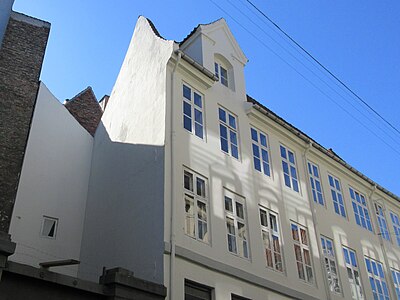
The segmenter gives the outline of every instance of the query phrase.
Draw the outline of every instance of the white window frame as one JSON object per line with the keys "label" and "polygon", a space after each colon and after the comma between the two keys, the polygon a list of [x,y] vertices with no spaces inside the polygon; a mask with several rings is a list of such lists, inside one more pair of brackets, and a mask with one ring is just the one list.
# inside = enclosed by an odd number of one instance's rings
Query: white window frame
{"label": "white window frame", "polygon": [[[271,177],[272,172],[271,167],[271,161],[269,143],[268,139],[268,135],[263,132],[264,131],[259,130],[253,126],[250,126],[250,131],[252,144],[252,148],[253,162],[254,169],[260,172],[269,177]],[[260,169],[257,169],[256,165],[256,161],[260,161],[259,162]],[[261,142],[265,139],[265,143]]]}
{"label": "white window frame", "polygon": [[[390,299],[389,294],[389,288],[386,282],[382,263],[373,259],[369,257],[365,256],[365,262],[371,289],[374,296],[374,299],[376,294],[377,298],[375,299],[381,299],[380,297],[384,297],[383,299],[388,300]],[[380,290],[384,292],[383,293],[379,293],[379,288],[376,286],[380,285]],[[371,285],[373,281],[375,288]],[[377,265],[374,269],[373,264]],[[368,269],[368,262],[369,260],[369,265],[370,267]],[[385,290],[384,286],[387,286]],[[385,292],[386,289],[386,293]]]}
{"label": "white window frame", "polygon": [[[319,166],[316,164],[310,161],[307,162],[307,167],[309,175],[310,185],[314,202],[323,206],[325,206],[325,200],[323,190],[320,173]],[[318,187],[319,185],[319,189],[318,191]]]}
{"label": "white window frame", "polygon": [[[200,139],[205,140],[205,117],[204,98],[203,94],[198,91],[188,84],[183,81],[182,88],[182,111],[183,123],[182,125],[185,130],[191,133],[195,136]],[[185,118],[190,119],[191,130],[185,127]],[[185,95],[185,87],[190,89],[190,100]],[[185,104],[190,106],[190,117],[185,112]],[[196,118],[196,111],[201,114],[201,124]],[[196,95],[200,97],[201,108],[195,100]],[[201,136],[198,135],[198,131],[196,130],[197,126],[201,126]]]}
{"label": "white window frame", "polygon": [[400,271],[393,268],[391,268],[391,274],[394,285],[396,292],[397,299],[400,299]]}
{"label": "white window frame", "polygon": [[[342,246],[343,253],[344,257],[344,260],[351,291],[352,293],[352,299],[359,300],[363,300],[365,299],[362,285],[361,274],[358,266],[359,266],[357,259],[356,252],[353,250],[345,246]],[[347,259],[346,257],[346,250],[347,252]]]}
{"label": "white window frame", "polygon": [[[233,254],[241,257],[246,259],[250,259],[249,239],[247,219],[246,213],[245,198],[231,192],[225,190],[224,195],[224,204],[225,218],[227,234],[227,241],[228,251]],[[227,199],[231,199],[232,210],[227,209]],[[232,221],[234,231],[230,232],[228,223]],[[238,205],[241,205],[242,209],[242,218],[238,212]],[[232,249],[233,250],[229,249],[230,242],[233,243]],[[239,231],[239,227],[243,228],[242,235]],[[243,226],[239,226],[240,223]]]}
{"label": "white window frame", "polygon": [[[298,271],[298,278],[306,283],[314,285],[315,282],[314,273],[315,275],[312,261],[313,258],[310,247],[310,241],[307,228],[295,222],[291,221],[291,226],[292,238],[297,269]],[[296,250],[296,245],[300,251],[300,257],[298,257]],[[308,257],[309,262],[307,263],[305,258],[307,257],[304,253],[308,253]],[[295,227],[298,240],[295,238],[294,231]],[[304,274],[304,278],[301,277],[301,274]],[[303,243],[305,239],[306,243]],[[305,233],[302,235],[301,233]]]}
{"label": "white window frame", "polygon": [[[214,64],[215,74],[218,78],[220,83],[225,86],[229,88],[229,81],[228,68],[219,62],[215,62]],[[226,75],[227,76],[223,76],[223,71],[225,71]]]}
{"label": "white window frame", "polygon": [[[267,267],[281,273],[285,272],[284,271],[283,252],[282,241],[280,231],[280,225],[279,218],[278,214],[264,207],[260,206],[259,211],[261,231],[262,238],[264,247],[263,248],[265,254],[266,264]],[[266,217],[267,226],[265,226],[263,220],[262,213],[264,213]],[[271,216],[275,218],[276,223],[272,225]],[[276,240],[278,241],[278,246],[273,242]],[[265,237],[269,238],[266,242]],[[280,256],[280,261],[278,260]]]}
{"label": "white window frame", "polygon": [[[365,229],[369,231],[374,232],[370,213],[368,207],[367,201],[365,195],[364,195],[355,189],[350,186],[349,189],[350,197],[352,200],[352,206],[354,215],[356,222],[356,224]],[[359,220],[360,223],[357,223],[357,215]],[[364,225],[363,223],[365,223],[365,227]]]}
{"label": "white window frame", "polygon": [[341,183],[339,179],[331,174],[328,174],[328,180],[331,192],[331,197],[333,202],[335,213],[345,218],[347,218],[347,213],[344,201],[344,196],[343,196]]}
{"label": "white window frame", "polygon": [[[238,119],[236,115],[232,113],[228,110],[221,106],[218,106],[218,118],[219,122],[220,142],[220,148],[224,153],[229,155],[238,160],[240,160],[239,134],[239,128]],[[223,148],[222,140],[226,140],[228,148],[226,152]],[[223,126],[226,130],[227,135],[226,138],[222,136],[222,128]],[[235,146],[237,149],[237,157],[235,157],[232,150]],[[236,134],[236,146],[232,138],[232,134]],[[225,115],[225,121],[221,119],[221,110]],[[235,127],[231,126],[231,117],[233,118]]]}
{"label": "white window frame", "polygon": [[333,240],[325,236],[321,235],[321,242],[322,252],[324,257],[325,269],[328,282],[329,288],[331,292],[336,294],[341,295],[342,291],[341,284],[339,276],[339,271],[335,253],[334,244]]}
{"label": "white window frame", "polygon": [[377,219],[379,231],[378,235],[381,235],[383,239],[388,240],[386,241],[391,241],[389,232],[388,225],[385,215],[385,210],[384,206],[377,202],[374,202],[375,214]]}
{"label": "white window frame", "polygon": [[392,211],[390,211],[390,215],[394,232],[394,234],[396,237],[397,245],[400,246],[400,219],[398,214]]}
{"label": "white window frame", "polygon": [[[282,163],[282,170],[284,178],[283,177],[285,186],[298,193],[300,193],[300,183],[298,171],[297,169],[296,158],[295,152],[286,146],[282,144],[280,144],[280,155]],[[288,168],[287,172],[285,172],[285,164],[286,164]],[[282,154],[282,150],[284,150],[285,154],[285,158]],[[294,156],[293,157],[293,161],[290,160],[290,155]],[[284,176],[287,176],[289,180],[287,183],[286,178],[287,177]],[[296,191],[295,186],[297,186],[297,190]]]}
{"label": "white window frame", "polygon": [[[58,225],[59,219],[57,218],[47,216],[43,216],[43,217],[40,234],[41,236],[49,239],[56,239],[58,229]],[[54,228],[54,233],[52,236],[48,236],[50,235],[44,233],[45,222],[47,221],[54,222],[55,227]]]}
{"label": "white window frame", "polygon": [[[208,179],[205,177],[187,168],[183,168],[183,177],[184,181],[183,186],[184,193],[185,219],[185,223],[184,230],[186,235],[203,243],[210,244],[210,221],[208,189]],[[198,180],[204,181],[204,197],[198,193],[197,188],[198,188],[197,184]],[[185,177],[187,174],[192,176],[191,190],[185,187]],[[198,206],[202,204],[205,205],[206,211],[203,217],[203,219],[205,215],[205,220],[200,218],[199,215],[201,211]],[[194,232],[195,233],[191,234],[188,224],[192,218],[194,222]],[[193,213],[189,214],[187,208],[187,202],[193,201],[192,202]],[[206,229],[206,233],[204,234],[204,228],[202,231],[204,235],[202,239],[200,235],[200,227],[203,228],[204,224]]]}

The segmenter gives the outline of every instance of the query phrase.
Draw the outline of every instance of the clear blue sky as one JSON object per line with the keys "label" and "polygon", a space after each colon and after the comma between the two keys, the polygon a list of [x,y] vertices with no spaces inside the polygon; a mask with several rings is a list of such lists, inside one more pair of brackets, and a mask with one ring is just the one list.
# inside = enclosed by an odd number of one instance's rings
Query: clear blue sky
{"label": "clear blue sky", "polygon": [[[41,78],[60,101],[71,97],[89,85],[93,87],[98,99],[111,91],[129,43],[138,15],[144,15],[152,20],[162,36],[168,39],[181,40],[199,23],[207,23],[224,16],[249,61],[245,70],[248,93],[327,148],[331,148],[351,165],[375,181],[400,196],[400,134],[391,130],[367,111],[352,97],[340,88],[293,48],[289,43],[251,10],[245,0],[164,1],[98,0],[75,0],[65,1],[43,0],[15,0],[14,10],[52,22],[51,32]],[[278,0],[272,1],[252,0],[256,5],[380,113],[400,131],[400,120],[400,4],[399,0],[377,1],[368,0],[308,1]],[[212,1],[218,4],[224,11],[217,7]],[[333,102],[343,107],[346,112]]]}

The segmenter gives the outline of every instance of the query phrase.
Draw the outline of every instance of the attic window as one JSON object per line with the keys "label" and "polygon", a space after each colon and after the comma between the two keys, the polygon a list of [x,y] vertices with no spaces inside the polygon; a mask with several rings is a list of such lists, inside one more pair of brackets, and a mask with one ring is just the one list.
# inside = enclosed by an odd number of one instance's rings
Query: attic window
{"label": "attic window", "polygon": [[42,227],[41,234],[44,238],[45,237],[54,239],[56,236],[58,221],[58,219],[44,216],[43,218],[43,222]]}
{"label": "attic window", "polygon": [[221,83],[227,87],[228,87],[228,72],[226,68],[225,68],[220,64],[216,62],[215,63],[215,74],[219,79]]}

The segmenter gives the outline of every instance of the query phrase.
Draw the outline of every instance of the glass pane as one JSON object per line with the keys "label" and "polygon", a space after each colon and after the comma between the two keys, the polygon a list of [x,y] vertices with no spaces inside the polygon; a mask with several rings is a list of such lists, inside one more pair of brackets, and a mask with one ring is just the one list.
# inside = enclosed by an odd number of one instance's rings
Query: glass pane
{"label": "glass pane", "polygon": [[225,197],[225,210],[232,212],[233,212],[233,208],[232,199],[226,196]]}
{"label": "glass pane", "polygon": [[281,157],[285,159],[287,158],[286,153],[286,149],[282,146],[280,146],[280,149]]}
{"label": "glass pane", "polygon": [[194,104],[198,106],[200,108],[202,108],[202,97],[198,94],[195,92],[194,93]]}
{"label": "glass pane", "polygon": [[299,238],[298,229],[297,225],[293,224],[291,225],[292,235],[293,240],[298,241],[299,241]]}
{"label": "glass pane", "polygon": [[222,137],[221,138],[221,150],[227,153],[229,152],[228,142],[227,139],[226,139]]}
{"label": "glass pane", "polygon": [[195,123],[195,132],[196,136],[200,137],[198,138],[203,138],[203,126],[198,123]]}
{"label": "glass pane", "polygon": [[189,100],[191,100],[191,90],[188,86],[184,85],[183,86],[183,96]]}
{"label": "glass pane", "polygon": [[202,112],[196,109],[195,110],[195,121],[201,124],[203,124],[203,117]]}
{"label": "glass pane", "polygon": [[292,164],[295,164],[294,156],[293,152],[289,151],[288,150],[289,160]]}
{"label": "glass pane", "polygon": [[235,129],[236,129],[236,119],[233,115],[229,114],[229,126],[230,126]]}
{"label": "glass pane", "polygon": [[236,132],[235,132],[231,130],[230,131],[230,140],[232,144],[236,145],[238,144],[237,140],[237,136]]}
{"label": "glass pane", "polygon": [[228,135],[227,127],[221,124],[220,125],[220,136],[226,139],[227,139]]}
{"label": "glass pane", "polygon": [[252,144],[252,148],[253,156],[254,156],[258,158],[260,158],[260,153],[259,148],[256,144]]}
{"label": "glass pane", "polygon": [[260,142],[262,146],[267,147],[267,139],[265,135],[261,133],[260,134]]}
{"label": "glass pane", "polygon": [[231,147],[232,156],[236,158],[237,159],[239,159],[238,151],[238,147],[232,144]]}
{"label": "glass pane", "polygon": [[184,101],[183,102],[183,110],[184,114],[188,116],[189,117],[191,117],[191,106],[188,102]]}
{"label": "glass pane", "polygon": [[308,245],[308,243],[307,234],[305,230],[301,228],[300,231],[302,244],[307,245]]}
{"label": "glass pane", "polygon": [[185,200],[185,210],[186,214],[185,229],[186,234],[187,234],[193,237],[195,236],[195,225],[194,206],[194,202],[192,198],[188,197],[186,197]]}
{"label": "glass pane", "polygon": [[251,129],[251,137],[253,141],[258,142],[258,135],[256,130],[252,128]]}
{"label": "glass pane", "polygon": [[259,159],[255,157],[254,158],[254,165],[255,169],[261,172],[261,163],[260,159]]}
{"label": "glass pane", "polygon": [[268,222],[267,215],[266,211],[265,211],[261,209],[260,210],[260,221],[262,226],[267,227],[268,227]]}
{"label": "glass pane", "polygon": [[218,78],[219,76],[219,66],[216,62],[214,65],[215,69],[215,74]]}
{"label": "glass pane", "polygon": [[191,132],[192,130],[192,120],[185,115],[184,118],[184,128],[189,131]]}
{"label": "glass pane", "polygon": [[242,204],[237,202],[236,203],[236,215],[240,218],[244,219],[244,209]]}
{"label": "glass pane", "polygon": [[224,122],[226,123],[226,113],[223,109],[219,108],[219,119]]}
{"label": "glass pane", "polygon": [[200,201],[197,201],[198,211],[198,219],[199,219],[203,221],[207,221],[207,211],[206,204]]}
{"label": "glass pane", "polygon": [[205,180],[201,179],[202,178],[197,178],[196,182],[197,188],[197,195],[201,196],[202,197],[206,197],[205,190],[206,190],[205,185]]}
{"label": "glass pane", "polygon": [[184,188],[188,190],[193,191],[193,174],[190,173],[186,171],[184,171]]}
{"label": "glass pane", "polygon": [[271,214],[270,215],[270,226],[274,232],[277,232],[278,231],[277,220],[276,216],[275,216]]}

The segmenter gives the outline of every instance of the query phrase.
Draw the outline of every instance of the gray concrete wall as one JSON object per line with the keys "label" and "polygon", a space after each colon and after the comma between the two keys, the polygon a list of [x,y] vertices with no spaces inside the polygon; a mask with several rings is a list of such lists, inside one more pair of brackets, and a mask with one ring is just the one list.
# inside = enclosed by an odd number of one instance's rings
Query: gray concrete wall
{"label": "gray concrete wall", "polygon": [[101,273],[102,266],[111,267],[119,266],[134,271],[136,275],[147,280],[163,283],[163,256],[164,246],[163,242],[164,206],[164,170],[166,65],[173,50],[173,42],[164,40],[155,34],[147,19],[140,17],[138,21],[127,53],[100,124],[96,132],[92,161],[92,167],[85,221],[81,255],[80,277],[94,279]]}

